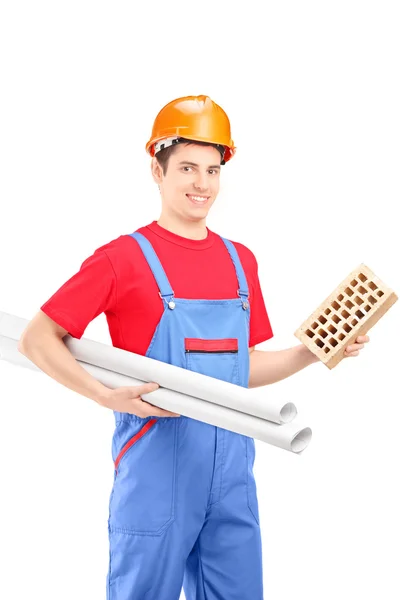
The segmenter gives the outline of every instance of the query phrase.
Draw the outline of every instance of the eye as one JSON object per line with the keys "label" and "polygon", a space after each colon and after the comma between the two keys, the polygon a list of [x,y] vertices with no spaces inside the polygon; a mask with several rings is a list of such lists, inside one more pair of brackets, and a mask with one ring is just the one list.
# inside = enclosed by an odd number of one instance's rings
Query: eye
{"label": "eye", "polygon": [[211,169],[210,168],[209,173],[214,174],[218,173],[217,172],[217,170],[213,169]]}
{"label": "eye", "polygon": [[[188,166],[185,166],[181,168],[184,169],[182,170],[188,169],[188,170],[192,168]],[[187,170],[186,172],[188,172]]]}

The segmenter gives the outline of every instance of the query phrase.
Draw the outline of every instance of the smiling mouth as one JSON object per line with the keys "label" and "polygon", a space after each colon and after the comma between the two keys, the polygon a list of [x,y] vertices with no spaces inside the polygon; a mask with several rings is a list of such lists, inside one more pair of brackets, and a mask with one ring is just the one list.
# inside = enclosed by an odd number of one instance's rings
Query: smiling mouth
{"label": "smiling mouth", "polygon": [[203,196],[190,194],[186,194],[186,195],[191,202],[198,205],[202,205],[206,203],[209,199],[211,197],[207,196]]}

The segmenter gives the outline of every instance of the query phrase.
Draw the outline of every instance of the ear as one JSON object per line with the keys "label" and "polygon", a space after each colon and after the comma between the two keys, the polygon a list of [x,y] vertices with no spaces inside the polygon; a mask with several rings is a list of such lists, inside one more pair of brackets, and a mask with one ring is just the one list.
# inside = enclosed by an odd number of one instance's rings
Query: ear
{"label": "ear", "polygon": [[156,157],[153,157],[151,163],[151,170],[154,181],[159,185],[162,182],[163,174],[162,168],[158,161]]}

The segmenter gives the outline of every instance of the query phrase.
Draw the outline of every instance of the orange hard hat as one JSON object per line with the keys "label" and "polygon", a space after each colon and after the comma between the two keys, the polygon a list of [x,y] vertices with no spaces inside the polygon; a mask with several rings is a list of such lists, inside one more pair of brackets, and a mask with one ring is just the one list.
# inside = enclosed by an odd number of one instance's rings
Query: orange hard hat
{"label": "orange hard hat", "polygon": [[230,123],[228,117],[222,108],[207,96],[202,95],[198,96],[189,96],[175,99],[162,108],[155,119],[150,140],[146,143],[146,150],[152,157],[160,149],[179,142],[179,138],[210,143],[223,146],[223,164],[231,159],[236,150],[234,143],[231,138]]}

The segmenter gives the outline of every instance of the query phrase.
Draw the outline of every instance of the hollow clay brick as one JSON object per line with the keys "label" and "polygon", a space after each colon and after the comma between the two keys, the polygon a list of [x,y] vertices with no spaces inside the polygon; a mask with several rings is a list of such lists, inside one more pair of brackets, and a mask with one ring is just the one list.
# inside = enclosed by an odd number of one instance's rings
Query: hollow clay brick
{"label": "hollow clay brick", "polygon": [[355,342],[356,338],[371,329],[398,299],[394,291],[386,286],[364,263],[357,267],[311,315],[293,334],[305,345],[330,369],[334,367],[343,359],[345,348]]}

